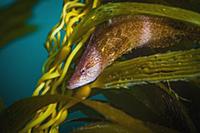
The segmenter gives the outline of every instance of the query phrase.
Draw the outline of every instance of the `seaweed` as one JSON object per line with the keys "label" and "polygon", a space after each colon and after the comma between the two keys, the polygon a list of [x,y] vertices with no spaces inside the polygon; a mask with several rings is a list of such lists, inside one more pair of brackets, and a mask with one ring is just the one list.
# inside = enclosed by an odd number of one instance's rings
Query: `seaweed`
{"label": "seaweed", "polygon": [[198,79],[200,75],[200,54],[200,50],[198,49],[190,49],[192,50],[180,51],[170,52],[162,54],[157,54],[148,56],[140,57],[126,61],[118,62],[114,64],[110,67],[105,70],[97,79],[96,81],[91,84],[92,88],[96,87],[97,88],[118,88],[122,87],[126,88],[135,84],[139,84],[154,83],[162,81],[186,81],[194,79]]}
{"label": "seaweed", "polygon": [[[75,133],[82,132],[132,132],[156,132],[160,133],[165,132],[190,132],[194,133],[200,131],[199,104],[199,92],[200,60],[200,51],[199,47],[188,47],[187,49],[177,48],[171,52],[170,50],[160,53],[154,53],[150,55],[138,56],[132,59],[126,58],[123,60],[119,60],[104,70],[95,82],[75,90],[68,90],[67,83],[69,79],[74,71],[74,67],[77,63],[86,43],[96,26],[118,15],[127,14],[135,15],[140,14],[166,17],[196,26],[200,26],[200,14],[191,10],[181,9],[184,7],[171,7],[174,3],[164,0],[161,2],[168,2],[165,5],[129,2],[113,3],[101,4],[99,0],[81,2],[77,1],[64,0],[63,11],[60,20],[56,26],[52,29],[47,38],[45,46],[49,56],[44,64],[42,77],[39,80],[32,97],[20,100],[15,103],[1,112],[0,119],[0,128],[1,132],[59,132],[59,128],[64,122],[68,124],[71,122],[85,122],[88,124],[71,132]],[[68,120],[68,113],[80,111],[88,117]],[[106,100],[94,100],[93,97],[99,94],[105,96]],[[182,85],[187,84],[187,88],[184,86],[178,86],[178,83]],[[192,94],[184,93],[185,89]],[[60,38],[63,33],[65,38]]]}

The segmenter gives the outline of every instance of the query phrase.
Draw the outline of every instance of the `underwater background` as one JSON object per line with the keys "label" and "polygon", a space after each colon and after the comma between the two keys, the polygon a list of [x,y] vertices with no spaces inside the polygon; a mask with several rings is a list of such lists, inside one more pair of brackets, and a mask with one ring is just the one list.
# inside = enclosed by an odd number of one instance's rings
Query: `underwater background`
{"label": "underwater background", "polygon": [[[42,73],[41,74],[42,65],[47,57],[47,53],[45,50],[44,45],[47,35],[52,27],[59,21],[60,16],[62,8],[63,0],[39,0],[33,7],[32,12],[32,16],[28,19],[27,23],[36,25],[36,31],[16,39],[10,42],[0,49],[0,85],[1,87],[0,92],[0,96],[5,104],[7,106],[15,101],[28,96],[31,96],[36,85],[37,81],[40,77]],[[0,0],[0,6],[7,6],[15,0]],[[6,22],[6,17],[5,20]]]}
{"label": "underwater background", "polygon": [[[52,28],[59,20],[63,6],[63,0],[31,0],[37,2],[30,9],[32,13],[29,18],[25,22],[27,24],[34,25],[34,31],[26,34],[6,43],[7,44],[0,48],[0,95],[0,99],[5,104],[6,108],[16,101],[32,95],[38,81],[42,75],[42,66],[47,58],[48,54],[44,47],[47,36],[49,32]],[[124,107],[125,108],[130,105],[130,109],[137,110],[136,113],[137,115],[137,111],[142,112],[142,110],[136,109],[139,105],[134,107],[131,105],[137,105],[137,101],[135,104],[130,102],[135,96],[126,97],[129,92],[127,90],[123,90],[119,93],[111,90],[107,90],[103,93],[109,98],[109,94],[114,95],[110,97],[111,101],[117,101],[117,104],[113,107],[118,107],[117,105],[119,102],[119,108]],[[67,124],[62,124],[61,127],[60,132],[67,132],[78,126],[87,124],[87,122],[73,122],[66,121]],[[71,112],[67,119],[76,118],[81,118],[85,116],[84,114],[80,112],[76,108]],[[14,0],[0,0],[0,7],[7,7],[12,4]],[[169,111],[173,110],[174,120],[177,116],[179,119],[178,111],[172,107],[170,101],[166,104],[171,106],[172,108],[169,108]],[[178,84],[173,84],[171,85],[178,86],[175,91],[179,91],[180,88],[187,88],[187,84],[182,83]],[[102,94],[98,94],[94,99],[99,99],[104,102],[105,98]],[[200,93],[198,89],[195,96],[195,91],[188,95],[194,95],[194,99],[198,100],[198,95]],[[143,92],[147,91],[144,89],[151,89],[151,85],[147,87],[143,86],[144,90],[140,92]],[[200,114],[198,110],[197,110],[194,116],[195,117],[196,113],[199,119],[200,118]],[[122,100],[117,97],[121,97],[119,96],[128,98]],[[7,20],[7,16],[3,20],[6,25]],[[14,13],[12,17],[17,19],[18,15],[17,17]],[[144,96],[152,95],[147,92]],[[125,106],[123,102],[130,103]],[[130,115],[132,112],[129,112],[129,106],[127,111]],[[146,117],[151,119],[148,113]],[[138,90],[137,86],[133,89],[137,88],[133,92]],[[195,106],[199,106],[195,101]],[[170,117],[170,112],[166,112]],[[176,128],[176,125],[171,126]],[[0,28],[5,26],[1,25]],[[11,30],[14,30],[11,26]],[[0,39],[2,34],[0,33]],[[188,92],[186,90],[185,94]],[[135,112],[133,111],[133,116]],[[141,54],[141,51],[138,52]],[[163,93],[159,93],[159,95]],[[150,97],[154,97],[153,95]],[[168,102],[168,100],[164,99]],[[151,107],[154,108],[154,106]],[[193,109],[196,110],[196,108]]]}

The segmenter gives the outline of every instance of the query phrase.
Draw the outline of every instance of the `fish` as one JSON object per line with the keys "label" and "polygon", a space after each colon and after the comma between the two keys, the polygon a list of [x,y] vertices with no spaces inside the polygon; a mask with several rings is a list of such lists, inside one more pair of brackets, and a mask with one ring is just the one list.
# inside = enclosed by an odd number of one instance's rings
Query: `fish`
{"label": "fish", "polygon": [[94,81],[102,72],[104,69],[110,65],[117,59],[124,54],[129,52],[134,49],[143,47],[152,48],[163,48],[171,46],[179,43],[184,40],[188,40],[192,41],[199,42],[200,38],[200,31],[198,26],[190,24],[164,17],[153,16],[145,15],[121,15],[108,20],[108,21],[98,26],[94,32],[91,36],[85,49],[76,67],[74,72],[68,82],[68,89],[74,89],[90,83]]}

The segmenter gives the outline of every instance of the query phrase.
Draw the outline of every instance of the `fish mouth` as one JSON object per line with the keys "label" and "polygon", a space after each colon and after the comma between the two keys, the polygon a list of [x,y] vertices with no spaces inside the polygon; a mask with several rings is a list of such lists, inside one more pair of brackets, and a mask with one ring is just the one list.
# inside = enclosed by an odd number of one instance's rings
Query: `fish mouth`
{"label": "fish mouth", "polygon": [[69,83],[67,87],[69,89],[75,89],[80,87],[84,85],[85,84],[81,84],[80,82],[78,83],[79,82],[76,83],[72,83],[74,82],[69,81]]}
{"label": "fish mouth", "polygon": [[92,81],[87,81],[83,82],[78,80],[78,81],[71,80],[67,83],[69,83],[67,87],[69,89],[75,89],[83,86],[91,82]]}

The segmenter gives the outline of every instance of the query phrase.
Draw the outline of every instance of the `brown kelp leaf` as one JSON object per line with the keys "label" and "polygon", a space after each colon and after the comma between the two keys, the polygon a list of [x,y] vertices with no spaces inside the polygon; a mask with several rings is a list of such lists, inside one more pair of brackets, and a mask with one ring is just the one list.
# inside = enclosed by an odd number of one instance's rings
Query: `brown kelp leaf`
{"label": "brown kelp leaf", "polygon": [[[65,101],[66,102],[70,100],[78,101],[80,100],[70,97],[69,97],[58,95],[45,95],[43,96],[38,96],[21,100],[15,103],[1,113],[0,118],[0,128],[1,132],[6,133],[13,133],[17,132],[22,128],[23,128],[26,123],[31,119],[37,110],[49,104],[51,104],[57,102]],[[125,113],[106,104],[89,100],[84,100],[86,101],[82,101],[82,103],[94,109],[103,115],[109,120],[113,122],[117,123],[122,126],[128,128],[133,131],[136,132],[176,132],[174,131],[164,127],[148,123],[131,117]]]}
{"label": "brown kelp leaf", "polygon": [[115,107],[127,113],[136,118],[141,120],[159,124],[162,125],[181,131],[189,131],[194,129],[195,132],[195,127],[189,123],[190,119],[188,120],[187,116],[185,116],[184,112],[185,112],[183,108],[177,103],[177,99],[173,98],[168,94],[156,86],[152,84],[152,85],[148,84],[150,85],[146,85],[134,86],[128,88],[130,89],[112,89],[99,91],[99,93],[103,93],[106,98],[107,98],[109,103]]}
{"label": "brown kelp leaf", "polygon": [[132,131],[130,131],[127,129],[117,124],[110,123],[106,122],[102,123],[104,122],[99,122],[97,123],[96,123],[85,126],[79,128],[74,130],[72,133],[132,133]]}
{"label": "brown kelp leaf", "polygon": [[16,102],[2,112],[1,111],[0,118],[0,132],[3,133],[15,133],[17,132],[24,127],[27,122],[33,117],[37,110],[38,110],[47,105],[61,101],[66,102],[73,99],[71,99],[65,96],[57,95],[45,95],[43,96],[37,96],[23,99]]}
{"label": "brown kelp leaf", "polygon": [[107,104],[95,101],[87,100],[85,100],[81,102],[95,110],[101,114],[107,119],[122,126],[127,128],[133,132],[140,133],[150,133],[157,132],[162,133],[171,132],[177,132],[173,130],[165,127],[161,126],[146,122],[142,121],[138,119],[136,119],[117,109]]}
{"label": "brown kelp leaf", "polygon": [[104,70],[102,74],[98,77],[96,81],[91,84],[91,87],[104,88],[117,88],[124,87],[126,88],[131,85],[140,84],[144,84],[148,82],[154,83],[162,81],[170,81],[185,80],[189,80],[194,79],[200,76],[200,49],[192,49],[190,50],[182,51],[170,52],[162,54],[157,54],[149,56],[134,58],[136,59],[131,59],[127,61],[118,62],[114,64],[110,67]]}
{"label": "brown kelp leaf", "polygon": [[171,87],[178,95],[183,97],[184,98],[189,100],[191,102],[182,102],[185,107],[186,107],[188,114],[191,118],[196,126],[199,132],[200,130],[200,118],[199,114],[200,110],[200,103],[199,105],[200,97],[200,87],[198,83],[200,80],[196,79],[195,80],[186,82],[172,82],[170,83]]}

